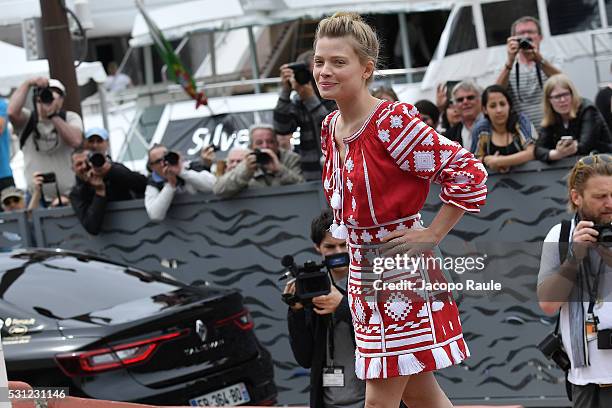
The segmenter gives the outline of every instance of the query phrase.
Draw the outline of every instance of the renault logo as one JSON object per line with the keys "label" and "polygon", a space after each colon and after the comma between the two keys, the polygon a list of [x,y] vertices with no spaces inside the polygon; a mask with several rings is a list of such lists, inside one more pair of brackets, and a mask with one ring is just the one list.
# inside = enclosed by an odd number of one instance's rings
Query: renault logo
{"label": "renault logo", "polygon": [[195,331],[196,333],[200,338],[202,342],[205,342],[207,335],[207,329],[205,325],[202,321],[203,320],[198,319],[195,324]]}

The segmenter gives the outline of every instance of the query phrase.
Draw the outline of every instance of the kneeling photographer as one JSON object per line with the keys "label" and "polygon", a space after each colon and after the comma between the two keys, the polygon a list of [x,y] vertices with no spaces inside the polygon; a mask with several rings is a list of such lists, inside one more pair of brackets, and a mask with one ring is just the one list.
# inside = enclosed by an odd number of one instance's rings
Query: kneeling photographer
{"label": "kneeling photographer", "polygon": [[248,188],[256,188],[294,184],[304,182],[299,155],[293,152],[279,148],[274,128],[268,124],[256,124],[249,127],[249,148],[253,150],[233,170],[229,171],[219,178],[215,184],[214,189],[215,194],[224,197],[231,197]]}
{"label": "kneeling photographer", "polygon": [[[294,276],[285,286],[283,300],[290,305],[288,313],[288,324],[291,347],[297,362],[304,368],[310,368],[310,407],[316,408],[329,407],[364,407],[365,383],[356,377],[354,364],[355,358],[355,341],[346,291],[348,275],[348,257],[346,241],[333,238],[327,230],[333,219],[331,212],[325,211],[311,222],[311,238],[317,251],[325,258],[324,265],[308,263],[301,267],[294,265],[290,266],[285,257],[283,264],[288,267]],[[329,293],[312,297],[312,294]]]}
{"label": "kneeling photographer", "polygon": [[102,153],[78,148],[71,155],[72,168],[76,176],[76,183],[70,193],[70,201],[80,222],[89,233],[95,235],[99,233],[101,229],[108,202],[128,200],[143,197],[146,185],[146,178],[141,174],[131,171],[122,164],[113,162]]}
{"label": "kneeling photographer", "polygon": [[178,152],[168,150],[164,145],[158,144],[149,149],[147,168],[151,173],[145,191],[145,208],[149,217],[153,221],[163,221],[176,193],[183,193],[210,192],[216,180],[215,176],[206,170],[198,171],[188,169],[181,156]]}
{"label": "kneeling photographer", "polygon": [[575,164],[568,178],[569,204],[574,216],[553,227],[549,232],[544,243],[538,280],[538,298],[540,306],[546,314],[553,315],[559,312],[556,329],[537,347],[567,373],[568,393],[576,408],[600,408],[612,406],[612,206],[612,155],[602,154],[584,157]]}

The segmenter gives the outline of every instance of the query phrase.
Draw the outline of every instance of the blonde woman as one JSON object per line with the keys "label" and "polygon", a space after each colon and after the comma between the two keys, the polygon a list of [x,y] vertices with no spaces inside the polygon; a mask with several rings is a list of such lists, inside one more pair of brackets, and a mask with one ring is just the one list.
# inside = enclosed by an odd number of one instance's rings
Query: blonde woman
{"label": "blonde woman", "polygon": [[576,154],[583,155],[593,152],[604,153],[612,152],[612,137],[603,117],[593,103],[587,99],[581,97],[571,80],[565,74],[558,74],[549,78],[544,85],[544,97],[543,101],[544,113],[541,135],[537,141],[535,153],[537,159],[547,162],[553,162]]}
{"label": "blonde woman", "polygon": [[[357,377],[366,381],[366,408],[397,408],[401,399],[410,407],[447,408],[453,406],[433,377],[434,371],[459,363],[470,355],[463,336],[457,307],[449,292],[431,292],[427,290],[392,290],[381,285],[391,280],[420,288],[423,282],[445,282],[442,271],[435,268],[410,271],[400,267],[380,271],[380,261],[399,254],[432,256],[433,248],[445,237],[466,211],[477,212],[485,202],[487,174],[483,166],[470,152],[440,135],[420,120],[417,109],[406,103],[384,101],[371,95],[368,88],[378,61],[379,43],[374,30],[355,14],[338,13],[319,22],[315,38],[314,77],[322,97],[337,102],[338,109],[324,119],[321,135],[321,145],[325,160],[323,183],[326,197],[333,210],[334,220],[329,230],[334,238],[347,240],[351,260],[347,291],[357,345],[355,367]],[[419,213],[425,202],[432,181],[442,185],[441,199],[444,203],[430,226],[423,226]]]}

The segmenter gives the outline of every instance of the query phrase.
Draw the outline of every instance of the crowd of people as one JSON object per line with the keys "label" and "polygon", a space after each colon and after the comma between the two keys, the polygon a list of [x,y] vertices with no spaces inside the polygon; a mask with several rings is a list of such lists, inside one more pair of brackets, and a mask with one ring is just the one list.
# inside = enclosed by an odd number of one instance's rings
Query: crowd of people
{"label": "crowd of people", "polygon": [[[580,216],[571,225],[574,241],[596,241],[595,223],[610,222],[612,191],[605,190],[607,202],[595,208],[598,198],[584,199],[588,190],[609,186],[612,147],[610,95],[612,86],[599,91],[595,104],[582,96],[557,62],[540,54],[541,28],[537,19],[523,16],[512,25],[506,46],[507,58],[494,84],[483,89],[471,80],[438,85],[435,101],[419,100],[409,113],[400,101],[393,88],[382,86],[370,89],[379,43],[347,46],[342,36],[334,34],[354,25],[364,30],[363,39],[374,38],[364,23],[351,17],[338,28],[332,18],[317,36],[322,52],[316,58],[312,50],[299,56],[296,63],[280,66],[281,90],[271,123],[256,123],[250,126],[248,147],[232,147],[223,163],[216,160],[215,146],[205,146],[195,160],[187,161],[184,154],[157,143],[148,150],[146,176],[110,159],[108,129],[85,128],[79,114],[63,109],[66,90],[60,80],[38,77],[23,82],[8,101],[0,100],[0,201],[5,212],[71,205],[84,228],[94,236],[103,230],[107,203],[141,198],[151,221],[163,222],[177,194],[209,192],[228,199],[246,190],[301,183],[325,177],[324,188],[332,209],[313,220],[311,232],[314,249],[324,257],[361,247],[358,242],[395,251],[431,229],[412,231],[405,224],[418,224],[419,203],[388,193],[390,180],[408,171],[416,175],[414,185],[406,184],[406,191],[422,192],[420,181],[431,177],[430,172],[444,168],[446,172],[438,181],[449,184],[468,173],[473,180],[461,191],[443,190],[444,214],[435,220],[451,219],[455,222],[440,227],[442,237],[421,242],[439,242],[465,211],[476,212],[486,196],[486,171],[504,173],[533,159],[548,163],[572,156],[587,156],[576,164],[570,184],[571,208]],[[400,401],[422,401],[421,387],[430,391],[427,403],[450,404],[431,376],[425,374],[460,362],[469,354],[463,341],[433,343],[425,352],[407,346],[395,353],[372,353],[362,346],[380,322],[392,322],[393,312],[381,313],[356,327],[350,319],[362,294],[348,283],[349,265],[330,269],[330,294],[314,297],[308,308],[300,302],[289,305],[288,320],[291,345],[298,364],[311,369],[311,406],[375,406],[386,394],[396,407]],[[315,84],[313,69],[325,81],[324,60],[336,58],[334,52],[363,56],[350,75],[342,78],[348,87],[340,91],[334,82]],[[408,144],[406,134],[398,129],[408,123],[431,136],[414,152],[418,159],[395,162],[397,150]],[[24,157],[27,192],[16,189],[10,166],[10,123]],[[539,284],[544,283],[560,265],[558,251],[551,257],[545,254]],[[584,251],[569,255],[566,274],[574,280],[578,262],[586,257]],[[114,64],[109,90],[129,87],[129,80],[119,75]],[[541,296],[544,311],[553,313],[566,304]],[[361,133],[378,132],[355,150],[346,149]],[[457,163],[442,160],[441,145],[451,156],[462,156],[461,172]],[[575,393],[585,393],[577,377],[591,373],[574,369]],[[353,194],[353,182],[357,191],[367,191],[367,196],[351,196],[350,205],[344,206],[345,194]],[[447,307],[443,319],[459,319],[456,306]],[[461,338],[461,328],[452,328],[440,338]],[[550,235],[550,241],[564,240],[560,225]],[[354,254],[351,261],[361,268],[369,261]],[[292,133],[300,129],[299,149],[291,144]],[[377,164],[367,169],[365,152],[371,155]],[[584,346],[567,345],[572,352],[585,353]],[[296,285],[290,281],[284,294],[293,295]],[[361,219],[377,228],[355,227]],[[587,184],[590,177],[602,177],[596,186]],[[371,203],[385,192],[380,208]],[[343,167],[352,175],[344,185]],[[32,94],[32,108],[26,108],[26,100]],[[386,149],[366,145],[373,140]],[[414,376],[410,383],[396,378]],[[368,382],[370,391],[367,395],[363,380]],[[335,144],[343,140],[344,151]],[[446,297],[439,302],[454,304]]]}

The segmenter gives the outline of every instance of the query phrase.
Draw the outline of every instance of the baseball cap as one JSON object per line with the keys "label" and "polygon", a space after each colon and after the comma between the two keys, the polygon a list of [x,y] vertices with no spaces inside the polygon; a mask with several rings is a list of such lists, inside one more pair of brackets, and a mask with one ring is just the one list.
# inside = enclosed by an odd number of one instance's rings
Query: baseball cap
{"label": "baseball cap", "polygon": [[49,79],[48,82],[48,87],[51,88],[55,88],[59,89],[62,93],[64,95],[66,94],[66,90],[64,84],[63,86],[62,82],[56,79]]}
{"label": "baseball cap", "polygon": [[3,189],[0,194],[0,202],[4,202],[4,200],[10,197],[16,197],[22,199],[24,198],[24,194],[23,191],[13,186],[10,186]]}
{"label": "baseball cap", "polygon": [[103,140],[107,140],[109,139],[109,135],[107,130],[103,128],[98,127],[94,127],[89,129],[85,132],[85,138],[88,139],[93,136],[98,136],[102,138]]}

